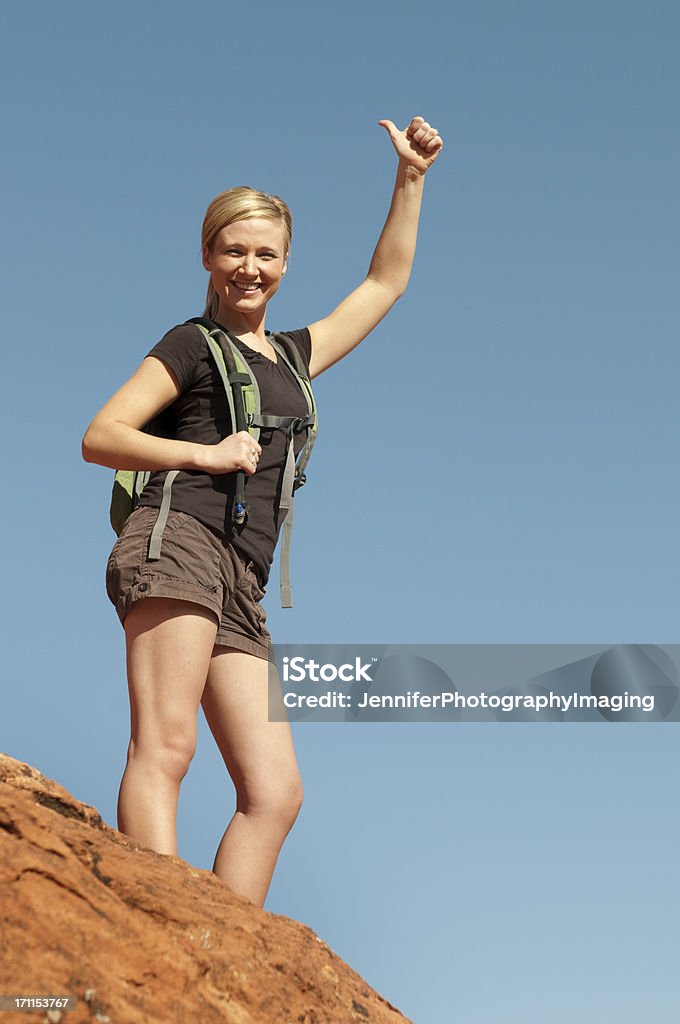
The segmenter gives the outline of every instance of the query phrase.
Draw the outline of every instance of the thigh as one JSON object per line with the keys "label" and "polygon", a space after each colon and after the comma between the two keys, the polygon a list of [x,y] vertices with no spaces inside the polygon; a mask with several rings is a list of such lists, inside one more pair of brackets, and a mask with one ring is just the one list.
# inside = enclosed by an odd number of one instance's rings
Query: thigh
{"label": "thigh", "polygon": [[289,721],[268,721],[269,661],[238,650],[215,646],[201,702],[209,725],[241,800],[253,806],[302,789]]}
{"label": "thigh", "polygon": [[131,740],[134,746],[148,744],[157,749],[175,747],[184,751],[195,742],[197,713],[208,672],[217,628],[217,616],[207,609],[193,603],[169,598],[149,597],[134,604],[125,617],[128,680],[131,712]]}

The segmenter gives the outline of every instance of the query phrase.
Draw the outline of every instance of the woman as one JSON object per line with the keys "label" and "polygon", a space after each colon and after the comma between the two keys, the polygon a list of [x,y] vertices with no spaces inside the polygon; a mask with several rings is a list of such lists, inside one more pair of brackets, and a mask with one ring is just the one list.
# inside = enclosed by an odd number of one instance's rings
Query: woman
{"label": "woman", "polygon": [[[287,445],[283,431],[263,431],[258,443],[245,431],[230,433],[226,399],[199,327],[190,323],[172,329],[93,419],[83,439],[84,460],[113,468],[154,471],[138,505],[125,524],[107,565],[107,590],[125,627],[132,732],[118,802],[119,830],[160,853],[177,855],[176,816],[180,785],[195,751],[197,715],[200,702],[237,792],[236,810],[217,849],[213,871],[232,889],[260,905],[264,903],[280,849],[297,816],[303,795],[288,722],[268,722],[268,680],[269,638],[261,605],[280,525],[275,502]],[[272,345],[265,327],[266,307],[284,277],[291,236],[290,211],[280,199],[240,187],[222,194],[209,206],[203,226],[203,263],[210,276],[205,316],[230,333],[260,385],[263,413],[301,416],[306,410],[296,381]],[[399,157],[396,182],[389,214],[365,280],[327,317],[289,335],[314,378],[350,352],[379,323],[406,288],[414,255],[424,176],[443,146],[437,131],[418,116],[401,132],[391,121],[381,120]],[[246,473],[250,516],[242,533],[227,531],[225,513],[237,471]],[[161,504],[164,479],[170,469],[178,469],[159,559],[149,561],[149,540]],[[165,424],[164,437],[140,429],[157,415]]]}

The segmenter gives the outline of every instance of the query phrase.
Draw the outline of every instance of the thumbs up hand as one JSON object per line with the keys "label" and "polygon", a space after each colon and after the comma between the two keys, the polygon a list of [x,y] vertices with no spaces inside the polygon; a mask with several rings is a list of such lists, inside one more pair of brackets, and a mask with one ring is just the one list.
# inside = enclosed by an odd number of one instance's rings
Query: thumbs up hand
{"label": "thumbs up hand", "polygon": [[406,165],[411,166],[421,173],[424,174],[436,159],[443,146],[443,141],[439,135],[437,129],[433,128],[421,116],[415,116],[405,130],[400,131],[392,121],[384,119],[379,122],[387,131],[401,161]]}

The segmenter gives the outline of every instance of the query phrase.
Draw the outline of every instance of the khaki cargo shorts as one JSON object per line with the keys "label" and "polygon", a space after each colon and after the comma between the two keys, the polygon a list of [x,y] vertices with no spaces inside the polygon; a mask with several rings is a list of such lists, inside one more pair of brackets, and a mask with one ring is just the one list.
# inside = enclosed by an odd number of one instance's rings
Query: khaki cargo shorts
{"label": "khaki cargo shorts", "polygon": [[150,597],[173,598],[192,602],[212,610],[219,625],[214,643],[231,647],[270,661],[274,660],[270,635],[265,625],[266,616],[260,602],[265,592],[258,583],[252,562],[245,564],[233,548],[193,517],[183,512],[170,510],[163,534],[160,560],[148,561],[149,540],[158,515],[157,508],[139,506],[130,515],[112,549],[106,568],[106,590],[122,622],[135,601]]}

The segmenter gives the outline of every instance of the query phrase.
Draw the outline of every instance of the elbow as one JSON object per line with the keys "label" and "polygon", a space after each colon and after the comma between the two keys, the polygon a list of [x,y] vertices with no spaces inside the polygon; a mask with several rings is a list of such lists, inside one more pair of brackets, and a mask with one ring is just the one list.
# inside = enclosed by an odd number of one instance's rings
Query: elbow
{"label": "elbow", "polygon": [[398,276],[394,275],[384,279],[369,274],[367,280],[371,281],[373,285],[378,287],[382,294],[382,301],[387,307],[386,312],[402,297],[406,290],[409,276]]}
{"label": "elbow", "polygon": [[388,310],[394,306],[404,294],[406,290],[406,283],[402,285],[392,285],[388,290],[389,293],[388,298],[389,305]]}
{"label": "elbow", "polygon": [[84,461],[90,463],[94,461],[93,451],[90,440],[90,430],[88,428],[81,442],[81,453]]}
{"label": "elbow", "polygon": [[88,463],[97,463],[102,453],[100,441],[97,436],[97,430],[93,422],[87,429],[82,439],[81,446],[81,452],[83,460]]}
{"label": "elbow", "polygon": [[410,267],[407,271],[395,277],[391,283],[391,290],[394,303],[399,300],[406,292],[410,277]]}

